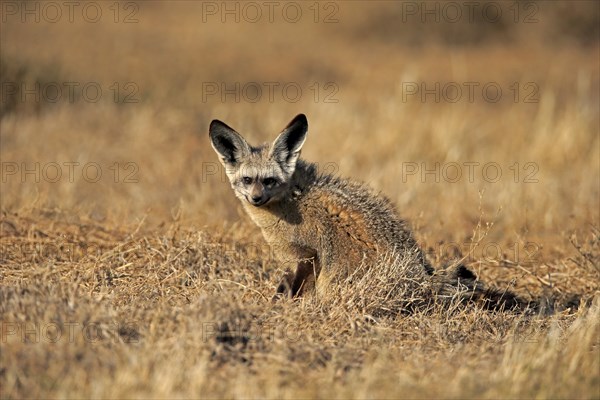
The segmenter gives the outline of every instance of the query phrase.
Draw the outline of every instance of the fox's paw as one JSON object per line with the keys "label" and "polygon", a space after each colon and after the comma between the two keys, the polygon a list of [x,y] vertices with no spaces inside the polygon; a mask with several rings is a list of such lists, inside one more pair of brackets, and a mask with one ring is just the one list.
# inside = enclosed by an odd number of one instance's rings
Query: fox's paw
{"label": "fox's paw", "polygon": [[285,273],[282,279],[277,287],[276,292],[272,299],[272,302],[278,301],[278,300],[286,298],[292,298],[294,294],[292,288],[294,278],[294,274],[289,270],[285,272]]}

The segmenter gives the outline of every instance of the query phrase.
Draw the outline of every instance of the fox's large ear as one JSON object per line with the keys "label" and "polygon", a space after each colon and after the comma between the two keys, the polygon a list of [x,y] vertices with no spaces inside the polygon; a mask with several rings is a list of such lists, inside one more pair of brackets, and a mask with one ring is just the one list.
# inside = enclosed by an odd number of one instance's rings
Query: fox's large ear
{"label": "fox's large ear", "polygon": [[235,165],[243,158],[250,154],[250,147],[240,134],[235,131],[235,130],[219,120],[213,120],[210,125],[209,134],[212,146],[219,156],[223,165]]}
{"label": "fox's large ear", "polygon": [[293,119],[279,135],[273,143],[271,147],[269,155],[281,164],[287,173],[291,174],[294,170],[307,134],[308,126],[307,117],[303,114],[299,114]]}

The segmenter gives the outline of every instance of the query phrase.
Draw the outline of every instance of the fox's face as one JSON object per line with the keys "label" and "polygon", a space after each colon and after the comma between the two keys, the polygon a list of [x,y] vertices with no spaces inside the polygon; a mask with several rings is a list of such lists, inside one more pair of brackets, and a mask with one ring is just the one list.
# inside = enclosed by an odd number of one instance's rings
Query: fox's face
{"label": "fox's face", "polygon": [[289,183],[294,172],[299,155],[307,134],[308,124],[305,115],[301,114],[294,118],[272,143],[257,147],[250,146],[239,133],[219,120],[213,120],[210,125],[209,132],[211,143],[221,160],[236,196],[241,200],[257,207],[279,200],[285,195],[289,188]]}

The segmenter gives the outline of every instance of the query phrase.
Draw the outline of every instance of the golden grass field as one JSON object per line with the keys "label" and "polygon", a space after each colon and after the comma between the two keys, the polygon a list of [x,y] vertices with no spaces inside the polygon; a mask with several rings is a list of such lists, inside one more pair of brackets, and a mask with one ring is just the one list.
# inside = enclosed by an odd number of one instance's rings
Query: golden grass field
{"label": "golden grass field", "polygon": [[[600,398],[600,121],[599,8],[598,2],[478,2],[471,19],[464,8],[460,18],[444,2],[276,2],[266,6],[263,2],[82,2],[70,12],[62,2],[0,2],[0,68],[2,87],[0,110],[1,206],[0,225],[0,398]],[[437,305],[407,315],[387,313],[394,300],[375,296],[392,283],[376,270],[371,278],[351,286],[333,287],[331,300],[316,297],[270,302],[283,270],[232,192],[207,137],[211,119],[222,119],[254,143],[270,140],[299,112],[308,115],[310,130],[302,155],[325,171],[367,182],[392,200],[435,266],[460,258],[488,284],[513,290],[527,299],[556,298],[556,311],[548,316],[485,311],[475,306]]]}

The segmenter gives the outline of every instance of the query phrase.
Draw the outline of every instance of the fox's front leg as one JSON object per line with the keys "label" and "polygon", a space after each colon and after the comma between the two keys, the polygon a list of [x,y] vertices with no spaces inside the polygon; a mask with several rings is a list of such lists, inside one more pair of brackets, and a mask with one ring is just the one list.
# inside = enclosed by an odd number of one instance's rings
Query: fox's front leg
{"label": "fox's front leg", "polygon": [[305,291],[313,286],[316,278],[315,274],[317,273],[315,261],[314,259],[309,259],[307,260],[303,260],[298,263],[295,273],[289,270],[285,273],[283,278],[277,288],[276,298],[281,295],[291,298],[302,295]]}

